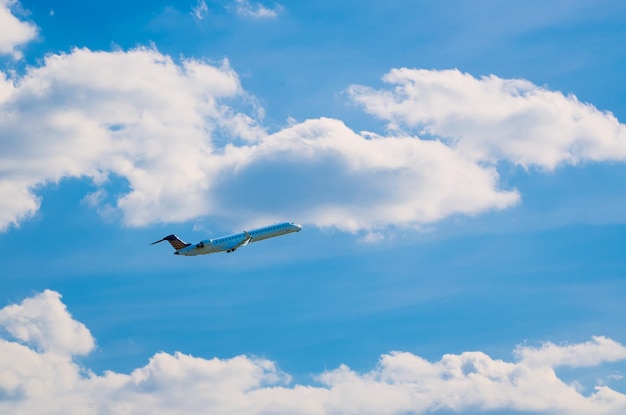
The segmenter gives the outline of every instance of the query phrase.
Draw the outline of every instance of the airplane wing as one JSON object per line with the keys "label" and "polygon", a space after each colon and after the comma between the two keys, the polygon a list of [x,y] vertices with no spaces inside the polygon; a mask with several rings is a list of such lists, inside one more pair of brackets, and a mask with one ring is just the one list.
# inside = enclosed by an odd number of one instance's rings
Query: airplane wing
{"label": "airplane wing", "polygon": [[244,233],[246,237],[242,243],[241,246],[245,246],[249,244],[251,241],[252,240],[252,236],[246,231],[244,231]]}
{"label": "airplane wing", "polygon": [[225,247],[227,252],[232,252],[239,248],[240,247],[245,246],[249,244],[252,238],[252,236],[246,231],[244,231],[245,237],[241,242],[238,242],[230,246]]}

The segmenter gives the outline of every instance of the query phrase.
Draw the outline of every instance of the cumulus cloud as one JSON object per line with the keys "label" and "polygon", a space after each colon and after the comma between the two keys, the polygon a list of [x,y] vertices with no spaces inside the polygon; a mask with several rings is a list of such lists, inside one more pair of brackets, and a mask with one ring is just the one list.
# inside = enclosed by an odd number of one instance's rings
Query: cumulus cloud
{"label": "cumulus cloud", "polygon": [[[151,357],[146,365],[126,374],[109,371],[97,375],[73,361],[70,354],[60,354],[51,348],[38,346],[59,343],[59,338],[67,337],[68,326],[84,327],[67,313],[58,293],[46,291],[17,305],[10,305],[1,310],[0,327],[5,327],[18,341],[0,338],[0,412],[16,414],[175,414],[237,413],[256,414],[419,414],[455,411],[523,411],[531,413],[568,414],[622,414],[626,409],[626,395],[606,386],[597,386],[594,392],[584,394],[576,387],[561,380],[553,368],[562,364],[575,365],[574,360],[554,358],[555,354],[574,356],[590,365],[626,359],[626,348],[613,340],[595,336],[590,342],[565,346],[546,344],[537,348],[522,345],[516,349],[517,361],[494,359],[482,352],[468,352],[444,355],[439,361],[431,362],[411,353],[397,352],[382,355],[376,367],[369,372],[359,373],[344,365],[317,375],[309,384],[293,384],[290,377],[269,360],[245,356],[205,359],[178,352],[174,354],[160,352]],[[42,303],[58,311],[33,313],[33,309],[42,309]],[[33,337],[33,326],[44,327]],[[74,351],[64,343],[60,350]],[[73,339],[87,337],[84,332]]]}
{"label": "cumulus cloud", "polygon": [[[127,180],[132,191],[117,201],[115,207],[129,213],[124,220],[131,225],[139,225],[168,218],[174,221],[187,219],[204,214],[209,203],[206,193],[214,163],[210,138],[216,129],[225,135],[224,123],[229,127],[235,123],[249,140],[262,132],[251,120],[235,116],[217,102],[222,97],[243,96],[237,76],[225,62],[219,68],[189,59],[178,66],[169,58],[149,49],[107,53],[78,49],[69,54],[49,55],[41,67],[30,68],[21,79],[3,79],[0,88],[0,187],[3,199],[0,203],[0,229],[17,222],[37,210],[38,200],[33,191],[36,187],[68,177],[88,177],[101,184],[107,175],[114,174]],[[147,211],[153,211],[146,220],[140,218]]]}
{"label": "cumulus cloud", "polygon": [[[352,231],[384,227],[390,223],[397,224],[428,223],[456,213],[470,214],[507,207],[517,202],[519,195],[514,191],[500,191],[497,187],[498,173],[493,169],[480,166],[461,157],[440,142],[421,140],[415,137],[401,136],[386,137],[357,134],[338,120],[322,118],[303,122],[266,137],[253,147],[227,149],[225,155],[231,164],[231,168],[224,168],[219,194],[228,206],[237,206],[237,200],[255,199],[254,210],[264,216],[273,212],[285,215],[297,212],[305,222]],[[254,188],[246,184],[255,182]],[[272,193],[272,198],[262,197]]]}
{"label": "cumulus cloud", "polygon": [[564,366],[575,367],[596,366],[604,362],[609,362],[622,360],[626,359],[626,348],[619,343],[605,337],[599,336],[594,336],[590,341],[583,343],[559,346],[549,342],[544,343],[540,348],[519,347],[515,350],[515,354],[521,361],[530,366],[542,366],[551,367]]}
{"label": "cumulus cloud", "polygon": [[388,121],[391,129],[417,129],[418,133],[438,137],[448,142],[451,147],[474,160],[494,163],[502,159],[524,166],[537,166],[551,170],[561,163],[574,164],[583,161],[624,161],[626,157],[626,128],[610,112],[602,112],[591,105],[580,102],[576,97],[541,88],[526,80],[502,79],[493,75],[480,78],[455,70],[433,71],[402,68],[392,70],[382,78],[395,88],[378,90],[364,86],[351,86],[348,91],[351,97],[369,113]]}
{"label": "cumulus cloud", "polygon": [[242,90],[237,76],[225,61],[220,67],[189,59],[180,64],[152,49],[139,49],[126,52],[94,52],[81,48],[67,54],[49,55],[42,66],[30,68],[21,79],[3,78],[0,106],[1,191],[12,196],[0,198],[0,227],[5,228],[36,212],[40,203],[35,190],[40,186],[69,177],[90,177],[97,186],[106,186],[106,177],[112,175],[127,180],[130,191],[116,200],[105,202],[102,191],[95,191],[91,202],[107,203],[100,211],[119,210],[126,225],[138,226],[161,221],[180,221],[229,211],[234,215],[276,219],[288,217],[307,223],[350,230],[381,228],[391,224],[425,224],[453,214],[475,214],[490,209],[502,209],[519,200],[517,192],[498,189],[498,172],[463,158],[441,142],[421,140],[417,137],[396,135],[387,137],[356,133],[338,120],[324,118],[305,121],[269,135],[261,126],[258,117],[250,116],[226,104],[236,99],[254,104]]}
{"label": "cumulus cloud", "polygon": [[12,9],[19,7],[19,2],[15,0],[0,0],[0,26],[3,30],[0,30],[0,54],[10,55],[15,59],[20,59],[22,55],[18,48],[32,40],[37,36],[37,29],[35,25],[21,20],[13,14]]}
{"label": "cumulus cloud", "polygon": [[[184,221],[208,216],[226,218],[240,224],[253,217],[258,221],[291,219],[307,224],[379,235],[387,226],[420,227],[453,215],[471,215],[512,206],[521,200],[517,190],[501,188],[495,162],[502,160],[551,168],[562,162],[622,160],[626,157],[624,127],[611,115],[558,93],[536,87],[526,81],[503,80],[493,76],[480,79],[455,71],[392,70],[384,79],[398,85],[393,91],[351,86],[350,96],[371,114],[388,120],[393,131],[383,135],[353,130],[337,119],[322,118],[290,123],[272,134],[262,126],[263,110],[242,88],[238,77],[226,61],[217,65],[192,59],[175,60],[153,49],[143,48],[128,51],[98,52],[78,48],[66,54],[51,54],[39,67],[29,67],[23,77],[0,76],[0,231],[17,224],[36,213],[40,204],[37,189],[65,178],[88,178],[96,189],[85,199],[107,218],[119,217],[128,226]],[[126,190],[110,190],[108,178],[118,178],[129,186]],[[414,135],[416,128],[429,139]]]}
{"label": "cumulus cloud", "polygon": [[83,324],[74,320],[62,302],[60,294],[50,290],[45,291],[31,298],[27,298],[20,304],[9,305],[0,310],[0,327],[4,327],[14,338],[34,346],[39,350],[53,352],[59,354],[88,354],[94,347],[94,340],[89,331]]}

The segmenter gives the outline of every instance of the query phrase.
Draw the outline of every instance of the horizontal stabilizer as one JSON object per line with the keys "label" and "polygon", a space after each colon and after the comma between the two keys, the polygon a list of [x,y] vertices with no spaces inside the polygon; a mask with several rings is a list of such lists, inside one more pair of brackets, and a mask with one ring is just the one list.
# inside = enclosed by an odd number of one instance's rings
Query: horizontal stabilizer
{"label": "horizontal stabilizer", "polygon": [[176,235],[172,234],[167,236],[160,240],[153,242],[151,245],[159,243],[164,241],[168,241],[174,249],[178,251],[179,250],[188,246],[192,244],[190,244],[186,243],[178,238]]}

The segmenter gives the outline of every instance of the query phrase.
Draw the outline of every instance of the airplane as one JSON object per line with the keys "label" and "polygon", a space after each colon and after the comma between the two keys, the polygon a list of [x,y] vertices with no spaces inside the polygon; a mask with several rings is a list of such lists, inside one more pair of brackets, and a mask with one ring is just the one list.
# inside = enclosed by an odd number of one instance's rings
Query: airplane
{"label": "airplane", "polygon": [[153,245],[167,240],[175,250],[174,255],[194,256],[222,252],[230,253],[250,243],[295,232],[300,232],[302,228],[300,225],[290,222],[284,222],[236,234],[229,235],[213,239],[204,240],[196,244],[185,243],[175,235],[169,235],[160,240],[154,242],[150,245]]}

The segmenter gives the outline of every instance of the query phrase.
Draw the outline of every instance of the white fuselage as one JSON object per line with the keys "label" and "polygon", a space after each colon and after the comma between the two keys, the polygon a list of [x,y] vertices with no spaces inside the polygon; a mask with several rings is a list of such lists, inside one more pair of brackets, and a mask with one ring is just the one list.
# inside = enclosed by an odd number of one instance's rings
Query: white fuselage
{"label": "white fuselage", "polygon": [[178,255],[193,256],[221,252],[232,252],[240,247],[248,244],[254,242],[295,232],[299,232],[302,228],[301,226],[290,222],[286,222],[239,233],[225,236],[213,239],[204,240],[196,244],[192,244],[186,247],[179,249],[174,253]]}

